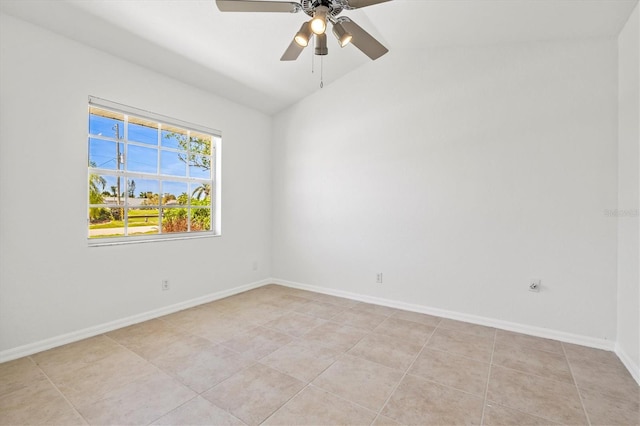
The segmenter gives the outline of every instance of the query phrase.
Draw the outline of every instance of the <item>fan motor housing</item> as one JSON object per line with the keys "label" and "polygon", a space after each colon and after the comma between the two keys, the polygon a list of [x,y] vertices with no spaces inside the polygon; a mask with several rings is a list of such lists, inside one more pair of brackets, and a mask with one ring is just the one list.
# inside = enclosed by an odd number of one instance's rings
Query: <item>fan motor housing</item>
{"label": "fan motor housing", "polygon": [[315,12],[315,8],[319,6],[326,6],[329,10],[327,14],[334,17],[340,14],[344,9],[344,3],[340,0],[301,0],[302,9],[305,13],[311,17],[313,17]]}

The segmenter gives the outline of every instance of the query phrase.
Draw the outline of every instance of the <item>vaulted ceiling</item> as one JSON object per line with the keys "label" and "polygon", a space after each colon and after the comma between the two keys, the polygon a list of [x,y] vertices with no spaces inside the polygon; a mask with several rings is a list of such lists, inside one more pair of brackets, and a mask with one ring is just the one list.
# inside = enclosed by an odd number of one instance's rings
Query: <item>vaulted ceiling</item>
{"label": "vaulted ceiling", "polygon": [[[352,45],[341,49],[333,38],[329,37],[329,54],[321,62],[308,48],[296,62],[280,62],[280,58],[295,33],[308,16],[302,13],[220,13],[212,0],[1,0],[0,11],[36,24],[93,47],[270,114],[277,112],[319,89],[321,67],[326,85],[370,61]],[[391,60],[394,52],[402,49],[417,50],[436,47],[478,45],[606,37],[615,37],[621,30],[638,0],[393,0],[363,9],[343,12],[388,47],[391,52],[377,61]]]}

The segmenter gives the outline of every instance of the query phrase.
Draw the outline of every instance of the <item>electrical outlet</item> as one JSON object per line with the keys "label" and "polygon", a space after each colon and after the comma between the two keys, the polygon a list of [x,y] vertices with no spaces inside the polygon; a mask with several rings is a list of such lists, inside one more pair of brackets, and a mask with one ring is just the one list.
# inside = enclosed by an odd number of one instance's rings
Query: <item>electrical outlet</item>
{"label": "electrical outlet", "polygon": [[169,282],[168,280],[162,280],[162,285],[161,287],[163,291],[166,291],[170,289]]}
{"label": "electrical outlet", "polygon": [[529,284],[529,291],[535,292],[539,292],[540,290],[541,284],[541,280],[539,279],[530,279]]}
{"label": "electrical outlet", "polygon": [[382,283],[383,281],[383,274],[381,273],[377,273],[376,279],[376,283]]}

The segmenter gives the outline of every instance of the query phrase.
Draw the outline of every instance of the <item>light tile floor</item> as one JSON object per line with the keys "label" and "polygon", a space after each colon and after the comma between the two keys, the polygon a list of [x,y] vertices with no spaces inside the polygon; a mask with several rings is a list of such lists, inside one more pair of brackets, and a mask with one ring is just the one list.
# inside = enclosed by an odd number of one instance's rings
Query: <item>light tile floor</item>
{"label": "light tile floor", "polygon": [[640,425],[639,388],[614,353],[539,338],[270,284],[255,290],[0,365],[0,424],[80,424],[303,425],[395,425],[399,424],[548,425],[553,424]]}

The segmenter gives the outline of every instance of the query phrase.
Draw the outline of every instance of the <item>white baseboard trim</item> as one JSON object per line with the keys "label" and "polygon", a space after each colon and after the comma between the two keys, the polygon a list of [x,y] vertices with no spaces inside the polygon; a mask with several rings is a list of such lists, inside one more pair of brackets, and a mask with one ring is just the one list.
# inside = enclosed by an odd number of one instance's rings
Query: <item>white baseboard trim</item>
{"label": "white baseboard trim", "polygon": [[615,352],[640,387],[640,365],[636,364],[630,356],[617,344],[616,344],[615,348]]}
{"label": "white baseboard trim", "polygon": [[426,306],[408,303],[370,296],[333,289],[274,278],[271,282],[289,287],[316,292],[384,306],[442,317],[496,328],[574,344],[612,351],[614,350],[615,343],[611,341],[539,327],[505,321],[501,320],[434,308]]}
{"label": "white baseboard trim", "polygon": [[75,331],[11,349],[0,351],[0,363],[16,359],[66,344],[81,340],[152,319],[227,297],[272,283],[271,278],[213,293],[189,300],[117,320]]}

